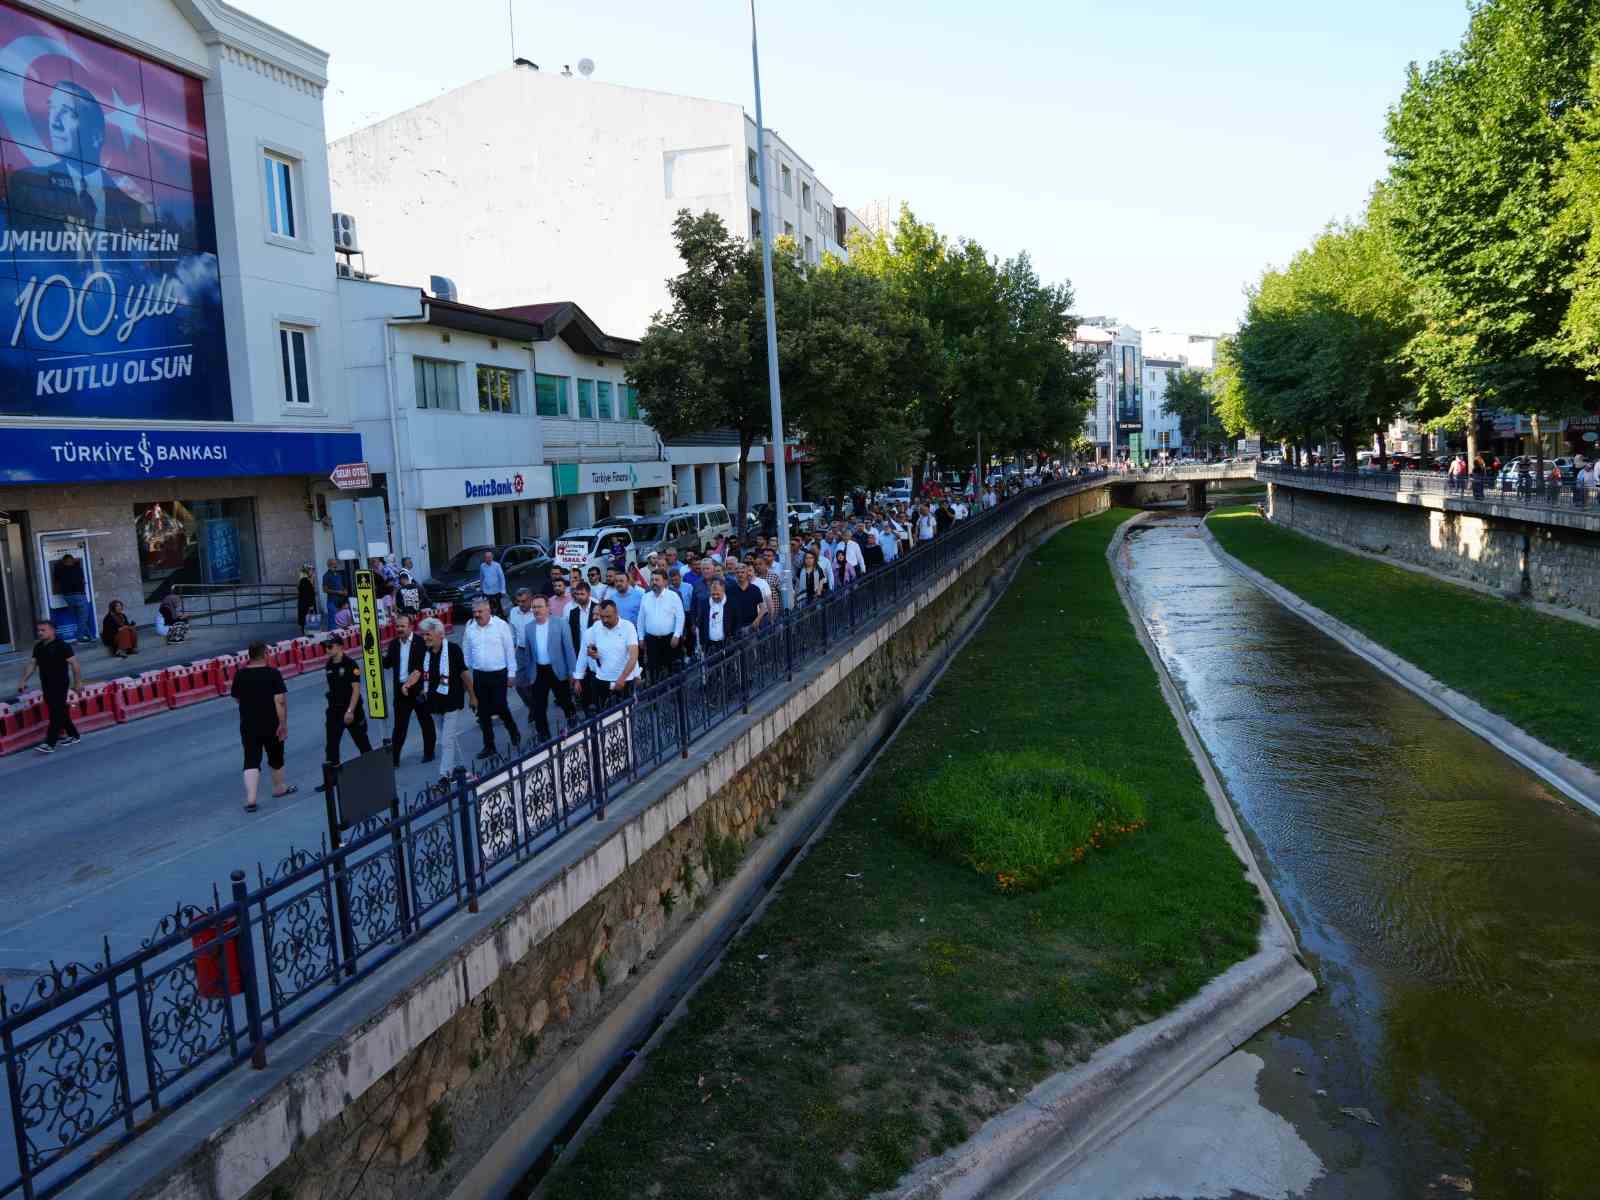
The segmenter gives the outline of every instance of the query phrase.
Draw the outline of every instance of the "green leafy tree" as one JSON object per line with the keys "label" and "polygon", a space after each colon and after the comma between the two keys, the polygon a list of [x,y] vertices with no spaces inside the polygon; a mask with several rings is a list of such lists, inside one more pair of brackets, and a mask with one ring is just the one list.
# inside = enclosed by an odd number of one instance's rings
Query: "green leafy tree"
{"label": "green leafy tree", "polygon": [[1167,382],[1162,410],[1165,415],[1178,416],[1183,443],[1208,457],[1218,446],[1225,444],[1224,426],[1215,408],[1215,399],[1205,372],[1195,368],[1184,368],[1171,374]]}
{"label": "green leafy tree", "polygon": [[[733,429],[738,436],[739,454],[737,519],[742,533],[749,504],[749,454],[758,440],[771,432],[761,254],[759,245],[730,234],[719,216],[709,212],[695,215],[683,209],[674,220],[674,236],[685,270],[667,282],[672,308],[656,315],[626,376],[639,391],[643,416],[664,439],[714,429]],[[805,281],[794,261],[791,245],[773,252],[774,284],[780,331],[786,305]]]}
{"label": "green leafy tree", "polygon": [[1386,225],[1366,223],[1329,227],[1310,248],[1296,255],[1284,271],[1267,271],[1249,296],[1245,321],[1225,350],[1220,410],[1231,433],[1252,429],[1271,439],[1295,442],[1333,438],[1343,447],[1347,465],[1353,470],[1358,443],[1386,428],[1398,413],[1413,403],[1415,389],[1402,354],[1417,328],[1413,290],[1388,242]]}
{"label": "green leafy tree", "polygon": [[[1439,427],[1474,429],[1480,403],[1526,412],[1571,413],[1592,396],[1582,369],[1584,324],[1568,322],[1570,288],[1587,236],[1586,221],[1562,219],[1587,168],[1586,156],[1566,154],[1591,136],[1591,61],[1600,9],[1594,0],[1487,0],[1475,7],[1462,44],[1421,69],[1413,67],[1403,97],[1388,115],[1387,133],[1391,162],[1387,219],[1400,260],[1413,281],[1421,319],[1406,349],[1419,384],[1419,413]],[[1563,161],[1574,163],[1564,192],[1559,175]]]}
{"label": "green leafy tree", "polygon": [[917,387],[939,351],[924,318],[906,307],[884,278],[832,258],[811,270],[793,302],[785,307],[780,333],[780,360],[786,419],[809,450],[814,473],[829,494],[838,497],[856,484],[876,485],[897,476],[903,464],[920,458],[924,432],[915,424]]}
{"label": "green leafy tree", "polygon": [[903,206],[896,227],[857,238],[851,249],[851,266],[883,278],[902,306],[926,324],[938,349],[905,375],[912,424],[923,431],[925,450],[945,463],[973,462],[979,437],[995,453],[1068,445],[1084,424],[1095,377],[1093,360],[1072,350],[1071,290],[1064,285],[1043,285],[1025,253],[1002,264],[990,258],[979,244],[968,240],[950,241]]}

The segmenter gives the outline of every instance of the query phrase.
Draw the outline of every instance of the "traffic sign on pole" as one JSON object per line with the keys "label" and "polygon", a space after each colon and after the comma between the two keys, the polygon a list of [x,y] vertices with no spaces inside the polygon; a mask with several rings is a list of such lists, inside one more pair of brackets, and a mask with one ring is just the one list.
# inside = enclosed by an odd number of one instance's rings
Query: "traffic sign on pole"
{"label": "traffic sign on pole", "polygon": [[355,583],[362,661],[361,673],[366,696],[368,714],[376,720],[387,717],[385,690],[383,686],[380,642],[373,572],[365,570],[355,572]]}
{"label": "traffic sign on pole", "polygon": [[357,490],[371,487],[371,474],[369,464],[364,461],[342,464],[335,467],[328,478],[340,490]]}

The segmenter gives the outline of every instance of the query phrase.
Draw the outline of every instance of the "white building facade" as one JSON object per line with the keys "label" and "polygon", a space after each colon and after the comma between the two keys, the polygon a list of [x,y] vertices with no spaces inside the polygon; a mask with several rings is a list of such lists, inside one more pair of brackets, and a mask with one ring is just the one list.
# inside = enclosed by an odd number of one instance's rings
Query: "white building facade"
{"label": "white building facade", "polygon": [[700,486],[715,494],[721,467],[674,468],[658,438],[639,416],[637,392],[625,381],[625,365],[638,343],[608,336],[574,303],[549,303],[488,310],[432,296],[415,288],[357,279],[340,281],[349,394],[372,470],[385,494],[396,555],[411,558],[424,578],[465,548],[536,541],[548,547],[556,535],[619,514],[665,511]]}
{"label": "white building facade", "polygon": [[1110,318],[1094,317],[1081,321],[1073,338],[1077,347],[1092,350],[1097,356],[1099,367],[1096,377],[1094,401],[1083,433],[1094,444],[1096,460],[1121,460],[1143,452],[1145,411],[1143,396],[1142,341],[1140,331]]}
{"label": "white building facade", "polygon": [[[326,54],[217,0],[0,0],[0,132],[6,177],[2,284],[18,315],[0,363],[0,651],[32,638],[33,620],[48,616],[75,627],[85,606],[97,621],[113,597],[142,621],[173,588],[293,583],[297,567],[331,549],[331,533],[319,519],[331,467],[363,457],[344,397],[322,105]],[[61,574],[67,553],[86,565],[83,605],[68,602],[73,575]]]}
{"label": "white building facade", "polygon": [[[341,139],[329,147],[334,209],[355,218],[365,267],[382,278],[425,281],[438,274],[452,279],[462,300],[488,309],[517,308],[533,297],[574,297],[592,323],[613,338],[638,339],[669,302],[666,281],[683,269],[671,232],[678,211],[715,212],[736,236],[753,237],[760,227],[756,126],[738,104],[641,90],[519,66],[482,79]],[[767,136],[769,205],[775,233],[793,237],[798,254],[815,263],[826,253],[842,257],[853,221],[807,160],[771,129]],[[548,350],[608,365],[565,364],[573,426],[546,429],[551,462],[648,462],[654,439],[648,430],[579,416],[578,380],[591,377],[597,385],[616,362],[561,339]],[[677,504],[733,501],[737,445],[713,435],[676,441],[666,448]],[[765,500],[765,476],[756,471],[747,504]]]}

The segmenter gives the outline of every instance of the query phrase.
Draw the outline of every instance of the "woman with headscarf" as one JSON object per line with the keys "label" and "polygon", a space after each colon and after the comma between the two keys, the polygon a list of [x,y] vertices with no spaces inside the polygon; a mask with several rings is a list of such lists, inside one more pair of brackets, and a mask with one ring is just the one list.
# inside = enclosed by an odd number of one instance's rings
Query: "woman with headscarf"
{"label": "woman with headscarf", "polygon": [[126,614],[123,602],[119,600],[112,600],[101,626],[101,640],[114,657],[127,657],[137,652],[138,646],[137,628]]}
{"label": "woman with headscarf", "polygon": [[315,585],[312,578],[312,569],[308,564],[301,567],[297,588],[297,615],[296,622],[303,636],[307,635],[306,625],[308,614],[317,608]]}

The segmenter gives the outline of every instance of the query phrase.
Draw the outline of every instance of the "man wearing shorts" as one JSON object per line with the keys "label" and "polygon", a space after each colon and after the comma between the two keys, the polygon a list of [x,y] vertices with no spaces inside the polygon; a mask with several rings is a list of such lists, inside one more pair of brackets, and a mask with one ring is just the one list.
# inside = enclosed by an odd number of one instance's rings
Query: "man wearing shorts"
{"label": "man wearing shorts", "polygon": [[296,785],[286,785],[284,779],[284,745],[287,734],[287,710],[286,687],[279,671],[268,664],[266,643],[257,640],[248,646],[247,661],[237,672],[232,683],[231,694],[239,706],[240,733],[243,750],[244,809],[248,814],[256,811],[261,760],[264,753],[271,771],[274,798],[289,796],[298,790]]}

